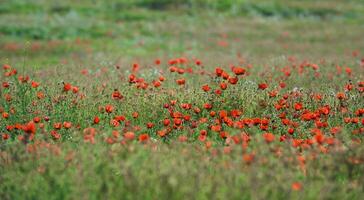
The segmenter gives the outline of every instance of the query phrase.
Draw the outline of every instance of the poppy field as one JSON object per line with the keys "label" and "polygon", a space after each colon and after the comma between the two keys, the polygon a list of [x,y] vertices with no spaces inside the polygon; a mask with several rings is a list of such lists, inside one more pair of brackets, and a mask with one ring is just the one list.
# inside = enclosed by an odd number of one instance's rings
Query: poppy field
{"label": "poppy field", "polygon": [[0,199],[362,199],[364,195],[364,7],[362,0],[282,1],[257,0],[220,1],[200,0],[193,1],[143,0],[81,1],[2,0],[0,7]]}

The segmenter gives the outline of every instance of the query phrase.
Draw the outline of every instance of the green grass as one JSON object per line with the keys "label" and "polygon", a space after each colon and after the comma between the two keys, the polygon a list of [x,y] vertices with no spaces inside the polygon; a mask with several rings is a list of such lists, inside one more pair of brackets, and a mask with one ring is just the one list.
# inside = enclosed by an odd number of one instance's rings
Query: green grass
{"label": "green grass", "polygon": [[[38,147],[37,152],[29,156],[24,156],[28,153],[17,150],[8,150],[1,168],[6,173],[1,176],[3,184],[0,191],[4,199],[50,199],[75,199],[79,198],[92,199],[106,198],[111,199],[155,199],[183,199],[192,197],[198,199],[296,199],[325,199],[329,198],[352,199],[359,199],[362,194],[362,165],[352,165],[343,160],[350,152],[336,153],[329,156],[320,156],[319,160],[310,162],[306,177],[296,165],[295,157],[291,162],[288,157],[294,152],[289,146],[285,146],[282,158],[274,157],[268,148],[258,148],[256,152],[256,162],[252,165],[247,165],[241,161],[241,152],[235,152],[225,155],[220,149],[215,156],[199,146],[178,144],[164,145],[158,144],[155,150],[150,146],[133,145],[125,147],[117,145],[110,146],[102,145],[81,145],[76,148],[67,143],[48,147]],[[303,183],[304,192],[291,191],[291,184],[298,181]],[[355,155],[363,154],[362,148],[355,148]],[[361,176],[348,178],[351,174],[361,174]],[[257,146],[264,147],[265,143],[257,143]],[[341,162],[340,167],[337,166],[336,162]]]}
{"label": "green grass", "polygon": [[[0,199],[233,199],[359,199],[364,195],[363,150],[363,122],[345,124],[343,119],[356,117],[355,111],[364,108],[363,93],[356,88],[345,92],[347,99],[339,100],[336,95],[350,82],[357,86],[364,78],[363,69],[360,65],[364,50],[364,6],[363,1],[324,0],[320,1],[217,0],[195,1],[180,0],[92,1],[0,0],[0,64],[7,64],[18,70],[17,76],[6,77],[1,68],[0,83],[7,82],[10,88],[0,87],[0,113],[9,112],[7,120],[0,115],[0,136],[10,133],[10,140],[0,139]],[[248,147],[220,137],[220,133],[209,129],[219,117],[212,117],[210,111],[203,108],[205,103],[212,103],[214,111],[240,109],[244,118],[270,118],[269,132],[275,134],[275,141],[269,144],[262,139],[263,130],[258,126],[241,129],[222,124],[223,130],[233,136],[241,136],[244,132],[252,137]],[[333,138],[337,143],[333,145],[315,143],[309,147],[293,147],[293,139],[315,139],[312,130],[317,126],[314,121],[304,121],[300,118],[303,111],[295,111],[292,105],[302,101],[306,110],[313,111],[330,104],[331,112],[329,116],[319,118],[329,124],[321,129],[325,138]],[[218,65],[231,74],[230,65],[243,66],[249,74],[240,78],[236,85],[231,85],[218,97],[213,92],[223,80],[213,76]],[[171,100],[178,100],[174,110],[191,116],[191,121],[184,120],[182,130],[174,129],[166,137],[160,137],[157,131],[164,129],[163,120],[171,117],[164,105],[171,104]],[[18,141],[19,136],[26,135],[23,130],[8,131],[6,126],[26,123],[40,116],[43,129],[38,123],[34,141]],[[286,142],[279,142],[279,137],[287,133],[287,126],[282,125],[279,115],[284,110],[288,118],[300,124]],[[190,63],[178,66],[197,73],[169,73],[168,60],[181,57],[189,58]],[[127,81],[135,62],[141,66],[135,74],[151,85],[145,90],[138,89]],[[40,82],[38,89],[18,81],[18,75],[29,75],[31,81]],[[286,93],[290,108],[277,111],[274,106]],[[91,127],[96,129],[95,145],[85,141],[86,130]],[[69,83],[79,88],[78,94],[63,92],[63,83]],[[127,119],[115,128],[109,123],[116,115],[124,115]],[[305,61],[319,65],[318,71],[307,66],[302,74],[298,67]],[[56,130],[53,125],[57,123],[72,122],[72,128]],[[135,140],[126,142],[122,134],[128,131],[135,131]],[[154,88],[151,83],[162,75],[166,78],[160,88]],[[124,97],[119,101],[111,99],[111,94],[117,88]],[[113,145],[107,143],[116,129],[121,134]],[[138,142],[137,137],[145,132],[151,139],[145,143]],[[200,130],[208,130],[206,141],[199,141]],[[258,90],[258,84],[265,82],[270,85],[265,91]],[[103,110],[108,103],[115,107],[110,115]],[[177,86],[175,81],[180,78],[186,78],[185,86]],[[193,121],[200,121],[203,117],[209,120],[193,128]],[[58,141],[51,136],[53,129],[62,136]],[[214,89],[204,93],[201,88],[205,83]],[[182,103],[192,103],[192,110],[182,109]],[[282,71],[287,65],[292,75],[285,77]],[[338,126],[343,130],[336,134],[331,134],[331,129]],[[291,187],[297,181],[302,187],[297,192]],[[277,89],[278,97],[269,97],[268,92]],[[312,94],[321,94],[323,100],[313,100]],[[95,116],[100,117],[100,124],[92,124]],[[286,82],[287,88],[279,89],[279,82]],[[246,159],[247,155],[255,155],[250,164]],[[187,143],[179,142],[181,136],[187,136]],[[202,60],[202,67],[194,64],[196,59]],[[37,92],[42,92],[46,97],[38,99]],[[155,123],[153,128],[145,127],[148,122]],[[346,67],[352,70],[351,76],[345,72]],[[305,157],[305,163],[300,163],[299,156]],[[293,97],[296,90],[302,94],[298,97]],[[138,118],[132,118],[134,112],[140,113]],[[156,59],[161,59],[161,65],[154,64]],[[12,101],[6,101],[6,95],[11,95]],[[202,111],[196,114],[193,109],[197,107]],[[86,68],[88,75],[80,74]],[[348,112],[340,112],[343,106]],[[343,70],[339,74],[338,65]]]}

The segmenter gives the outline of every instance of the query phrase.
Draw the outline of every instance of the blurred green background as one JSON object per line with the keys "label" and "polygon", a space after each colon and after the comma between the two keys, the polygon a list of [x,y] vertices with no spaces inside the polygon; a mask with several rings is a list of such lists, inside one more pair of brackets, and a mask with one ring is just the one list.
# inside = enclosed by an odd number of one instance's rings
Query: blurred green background
{"label": "blurred green background", "polygon": [[258,62],[263,55],[269,58],[279,57],[283,54],[314,58],[332,58],[363,49],[364,43],[362,35],[364,31],[364,0],[283,0],[279,1],[263,0],[118,0],[102,1],[82,0],[72,1],[68,0],[60,1],[36,0],[0,0],[0,61],[14,64],[19,63],[20,58],[33,67],[40,68],[61,63],[69,63],[75,60],[87,60],[93,63],[98,63],[102,60],[114,61],[121,60],[142,60],[153,59],[157,57],[168,58],[181,55],[199,57],[208,61],[212,57],[224,64],[231,62],[240,54]]}

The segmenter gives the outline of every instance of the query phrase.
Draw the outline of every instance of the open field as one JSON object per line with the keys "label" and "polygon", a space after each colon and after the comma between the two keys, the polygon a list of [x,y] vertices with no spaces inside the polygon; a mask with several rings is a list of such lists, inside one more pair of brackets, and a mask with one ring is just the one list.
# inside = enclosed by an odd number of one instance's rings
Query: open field
{"label": "open field", "polygon": [[289,1],[249,0],[195,0],[135,0],[90,1],[0,0],[0,180],[0,199],[361,199],[364,194],[364,36],[364,2],[360,0]]}

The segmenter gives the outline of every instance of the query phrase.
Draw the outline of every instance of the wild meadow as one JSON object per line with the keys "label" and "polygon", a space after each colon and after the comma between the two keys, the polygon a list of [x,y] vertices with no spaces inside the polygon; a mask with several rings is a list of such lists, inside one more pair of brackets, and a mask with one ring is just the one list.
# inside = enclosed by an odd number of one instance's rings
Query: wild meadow
{"label": "wild meadow", "polygon": [[363,199],[364,192],[364,2],[360,0],[235,0],[112,0],[108,1],[84,0],[73,1],[23,0],[0,0],[0,199],[224,199]]}

